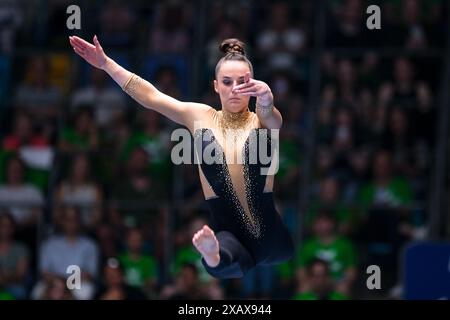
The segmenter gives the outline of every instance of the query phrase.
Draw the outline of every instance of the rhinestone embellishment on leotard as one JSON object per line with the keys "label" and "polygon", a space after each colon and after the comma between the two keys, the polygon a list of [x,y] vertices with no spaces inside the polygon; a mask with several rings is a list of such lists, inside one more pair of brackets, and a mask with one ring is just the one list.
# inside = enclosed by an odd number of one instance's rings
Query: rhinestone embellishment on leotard
{"label": "rhinestone embellishment on leotard", "polygon": [[235,190],[233,187],[233,183],[228,169],[226,158],[223,153],[222,148],[218,148],[221,154],[220,157],[225,160],[222,162],[222,166],[221,173],[224,177],[225,181],[225,191],[231,199],[238,214],[239,218],[248,231],[253,237],[257,239],[262,236],[262,227],[258,216],[254,208],[250,190],[251,186],[251,183],[248,170],[248,160],[246,156],[249,150],[247,144],[245,144],[242,153],[242,159],[244,159],[243,167],[244,183],[245,197],[250,212],[247,213],[240,202]]}

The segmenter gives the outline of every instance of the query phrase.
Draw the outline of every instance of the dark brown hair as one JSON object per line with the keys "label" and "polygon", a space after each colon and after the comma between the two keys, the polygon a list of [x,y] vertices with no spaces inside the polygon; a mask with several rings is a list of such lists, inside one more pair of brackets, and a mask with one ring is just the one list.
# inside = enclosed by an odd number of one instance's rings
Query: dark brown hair
{"label": "dark brown hair", "polygon": [[216,78],[221,65],[226,61],[242,61],[247,63],[250,69],[251,75],[253,77],[253,67],[251,63],[248,59],[245,54],[245,46],[243,42],[234,38],[230,38],[232,39],[227,39],[222,42],[219,47],[220,51],[225,54],[218,62],[215,69]]}

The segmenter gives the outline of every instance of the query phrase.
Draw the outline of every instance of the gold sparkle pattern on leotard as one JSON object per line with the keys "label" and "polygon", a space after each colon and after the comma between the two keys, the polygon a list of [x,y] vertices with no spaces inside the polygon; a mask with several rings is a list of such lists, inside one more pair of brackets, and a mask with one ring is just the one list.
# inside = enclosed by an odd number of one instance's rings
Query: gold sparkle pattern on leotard
{"label": "gold sparkle pattern on leotard", "polygon": [[211,128],[206,128],[207,133],[202,129],[203,134],[213,133],[214,138],[210,141],[215,144],[214,148],[217,154],[216,158],[221,160],[218,164],[220,177],[223,179],[222,192],[225,194],[216,194],[226,198],[230,206],[229,210],[234,214],[230,218],[238,219],[241,225],[249,236],[255,239],[259,239],[262,237],[264,228],[257,208],[256,199],[253,199],[253,194],[251,188],[254,187],[249,175],[248,159],[249,151],[256,152],[256,150],[250,150],[247,141],[250,133],[254,134],[255,114],[247,109],[238,113],[233,113],[223,110],[215,112],[215,120]]}
{"label": "gold sparkle pattern on leotard", "polygon": [[[235,208],[239,218],[241,222],[246,228],[249,233],[256,239],[261,238],[262,234],[262,229],[260,220],[254,209],[253,202],[251,198],[251,194],[249,191],[252,186],[252,183],[249,177],[249,173],[247,160],[243,160],[246,162],[242,166],[244,178],[244,187],[245,197],[247,204],[249,212],[247,213],[239,199],[233,184],[226,160],[226,157],[224,157],[225,161],[224,160],[221,166],[222,168],[221,173],[225,180],[225,191],[229,196]],[[246,159],[245,154],[245,150],[246,146],[243,151],[243,159]],[[220,156],[224,156],[223,154]]]}
{"label": "gold sparkle pattern on leotard", "polygon": [[223,109],[219,112],[218,111],[219,117],[219,125],[223,133],[227,130],[242,130],[247,128],[251,123],[252,118],[252,114],[248,108],[242,111],[234,113],[227,111]]}
{"label": "gold sparkle pattern on leotard", "polygon": [[[219,123],[223,136],[223,141],[232,140],[235,147],[239,148],[243,144],[239,160],[243,160],[241,173],[243,174],[243,189],[233,185],[233,183],[228,165],[231,163],[224,161],[223,169],[226,182],[226,188],[233,202],[242,223],[253,237],[257,239],[262,236],[262,229],[260,220],[254,207],[250,192],[251,184],[248,167],[247,156],[249,151],[246,142],[252,126],[252,114],[247,107],[244,111],[235,113],[229,112],[223,109],[220,113]],[[244,194],[242,199],[240,200],[236,189],[240,189]],[[233,161],[238,161],[238,159],[233,159]]]}
{"label": "gold sparkle pattern on leotard", "polygon": [[244,147],[243,154],[244,160],[243,171],[245,187],[246,197],[251,217],[255,219],[254,223],[251,226],[253,230],[252,231],[256,238],[260,238],[264,232],[265,226],[261,222],[257,214],[257,210],[254,206],[255,204],[255,200],[250,190],[254,190],[255,186],[253,181],[250,176],[249,163],[249,158],[245,156],[251,154],[248,152],[256,152],[256,145],[250,143],[246,143]]}

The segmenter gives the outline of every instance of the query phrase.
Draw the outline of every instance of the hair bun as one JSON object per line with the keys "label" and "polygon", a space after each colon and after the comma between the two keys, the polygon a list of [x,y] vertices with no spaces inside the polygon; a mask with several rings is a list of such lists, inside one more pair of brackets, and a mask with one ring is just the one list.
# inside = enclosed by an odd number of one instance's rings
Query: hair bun
{"label": "hair bun", "polygon": [[240,54],[245,56],[244,43],[237,39],[226,39],[221,43],[220,47],[219,47],[222,52],[226,54]]}

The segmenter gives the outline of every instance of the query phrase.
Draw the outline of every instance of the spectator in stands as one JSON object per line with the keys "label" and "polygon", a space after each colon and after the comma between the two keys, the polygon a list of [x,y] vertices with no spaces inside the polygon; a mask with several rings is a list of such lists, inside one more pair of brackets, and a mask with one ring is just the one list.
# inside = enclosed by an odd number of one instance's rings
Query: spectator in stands
{"label": "spectator in stands", "polygon": [[75,298],[72,292],[68,287],[66,283],[66,279],[64,277],[54,276],[49,279],[44,291],[41,296],[36,299],[41,300],[74,300]]}
{"label": "spectator in stands", "polygon": [[143,300],[147,299],[144,293],[140,289],[130,286],[125,283],[124,274],[123,268],[119,262],[116,258],[109,258],[103,267],[103,284],[100,288],[93,299],[98,300]]}
{"label": "spectator in stands", "polygon": [[290,134],[286,132],[280,132],[280,141],[279,164],[279,169],[276,175],[280,178],[274,182],[274,188],[279,191],[277,198],[283,200],[289,201],[297,198],[298,194],[297,188],[300,177],[301,155],[300,153],[299,138],[293,134]]}
{"label": "spectator in stands", "polygon": [[184,264],[181,269],[175,280],[175,284],[170,284],[163,288],[160,297],[161,299],[174,300],[193,300],[206,299],[210,299],[213,297],[208,296],[207,292],[203,286],[200,283],[198,275],[198,270],[196,266],[192,264]]}
{"label": "spectator in stands", "polygon": [[62,234],[58,235],[53,235],[43,242],[40,252],[39,267],[41,278],[33,290],[32,296],[36,299],[42,295],[46,287],[54,276],[67,277],[67,268],[72,265],[78,266],[81,271],[81,289],[74,290],[75,298],[83,300],[92,298],[95,290],[95,281],[97,280],[99,252],[96,243],[82,233],[80,229],[81,223],[80,213],[76,208],[67,206],[61,209],[62,223]]}
{"label": "spectator in stands", "polygon": [[287,2],[274,2],[268,9],[271,14],[267,14],[269,21],[266,29],[258,33],[256,40],[256,47],[260,54],[268,56],[268,67],[272,69],[282,69],[287,70],[292,69],[295,65],[297,55],[307,46],[307,35],[304,29],[299,26],[292,23],[291,18],[292,8],[290,8]]}
{"label": "spectator in stands", "polygon": [[307,128],[306,123],[307,125],[307,114],[304,102],[304,98],[298,94],[290,93],[289,96],[290,96],[289,101],[283,111],[287,113],[287,119],[285,119],[285,127],[286,131],[295,135],[301,136],[305,132]]}
{"label": "spectator in stands", "polygon": [[406,48],[412,50],[417,50],[424,49],[428,44],[427,31],[422,18],[423,12],[421,8],[421,3],[417,0],[403,0],[402,3],[403,23],[404,21],[403,32],[403,43]]}
{"label": "spectator in stands", "polygon": [[[132,126],[129,119],[125,115],[121,115],[112,121],[111,127],[104,131],[105,135],[104,134],[105,139],[102,141],[102,148],[105,148],[106,150],[110,150],[110,154],[104,154],[98,155],[104,158],[104,162],[111,167],[110,171],[110,175],[113,175],[120,170],[121,160],[123,156],[132,133]],[[111,161],[112,158],[115,161]]]}
{"label": "spectator in stands", "polygon": [[136,44],[138,34],[135,31],[137,26],[136,23],[136,14],[133,9],[135,7],[126,1],[114,0],[107,3],[103,6],[98,17],[100,24],[100,35],[99,35],[107,46],[126,49],[133,48]]}
{"label": "spectator in stands", "polygon": [[[329,104],[323,105],[319,108],[317,116],[317,139],[320,144],[325,144],[330,147],[333,133],[332,121],[333,107],[331,100]],[[330,86],[324,91],[324,95],[330,95],[328,96],[334,95],[335,90]],[[324,96],[322,100],[327,100]]]}
{"label": "spectator in stands", "polygon": [[361,0],[347,0],[340,2],[342,3],[332,14],[334,15],[328,19],[329,23],[327,33],[327,43],[329,46],[340,47],[362,47],[369,44],[374,44],[369,42],[368,39],[369,34],[365,32],[366,28],[363,18],[364,11],[363,9]]}
{"label": "spectator in stands", "polygon": [[307,266],[306,273],[307,281],[310,287],[308,291],[296,293],[293,298],[295,300],[347,300],[348,296],[345,295],[336,290],[336,286],[334,281],[331,276],[329,265],[325,260],[319,259],[313,259]]}
{"label": "spectator in stands", "polygon": [[3,139],[2,143],[2,147],[4,151],[13,151],[17,152],[22,147],[47,147],[49,144],[49,142],[45,136],[35,130],[35,127],[29,115],[25,113],[20,113],[15,116],[14,121],[12,132]]}
{"label": "spectator in stands", "polygon": [[[235,32],[232,34],[231,39],[235,37],[245,39],[253,38],[257,33],[256,31],[261,22],[260,20],[256,21],[254,16],[255,8],[253,4],[247,1],[243,1],[239,0],[234,2],[232,7],[226,1],[217,1],[208,3],[208,12],[206,24],[206,29],[209,39],[214,38],[219,31],[217,30],[218,22],[229,21],[231,20],[234,26]],[[219,38],[222,40],[227,38]],[[269,19],[264,19],[264,22]],[[220,45],[220,41],[217,45]]]}
{"label": "spectator in stands", "polygon": [[307,225],[310,227],[315,220],[318,214],[325,209],[330,211],[335,214],[335,219],[338,224],[338,229],[341,234],[347,234],[351,231],[352,223],[352,217],[350,211],[343,202],[341,198],[340,186],[337,180],[331,176],[320,180],[319,189],[317,197],[311,201],[307,216]]}
{"label": "spectator in stands", "polygon": [[186,52],[192,40],[189,31],[190,17],[188,8],[181,3],[173,3],[165,4],[161,4],[160,10],[156,11],[160,14],[155,16],[155,24],[151,29],[149,43],[149,51],[157,53],[179,53]]}
{"label": "spectator in stands", "polygon": [[183,178],[184,183],[182,192],[185,204],[180,210],[180,219],[184,219],[188,220],[193,219],[198,216],[199,212],[206,212],[207,210],[203,202],[203,196],[200,185],[200,182],[198,178],[197,173],[188,166],[183,166],[181,174]]}
{"label": "spectator in stands", "polygon": [[371,180],[363,186],[360,192],[358,201],[362,211],[361,217],[360,238],[361,244],[365,244],[365,254],[367,255],[368,263],[378,265],[384,270],[383,287],[386,290],[396,282],[398,261],[398,255],[403,244],[414,236],[415,231],[412,225],[413,194],[412,190],[411,183],[400,176],[393,170],[392,154],[384,150],[379,150],[374,154],[373,171],[373,176]]}
{"label": "spectator in stands", "polygon": [[383,150],[378,150],[374,156],[373,169],[373,179],[363,187],[359,196],[359,201],[363,208],[377,207],[394,208],[399,208],[410,205],[413,197],[410,184],[402,178],[395,176],[392,167],[392,154]]}
{"label": "spectator in stands", "polygon": [[146,151],[149,157],[149,164],[152,175],[156,176],[163,177],[163,180],[167,180],[170,169],[166,163],[170,163],[169,155],[170,153],[170,134],[169,130],[164,130],[162,119],[158,113],[138,112],[137,119],[137,127],[132,131],[123,148],[121,154],[121,160],[128,160],[133,150],[139,147]]}
{"label": "spectator in stands", "polygon": [[26,229],[35,227],[41,215],[44,202],[43,194],[34,186],[26,182],[25,175],[25,166],[21,159],[17,156],[13,156],[6,162],[6,179],[5,183],[0,185],[0,204],[10,212],[17,224],[18,232],[20,232]]}
{"label": "spectator in stands", "polygon": [[136,148],[131,152],[130,157],[126,165],[127,174],[118,176],[111,196],[112,200],[110,211],[110,216],[111,220],[119,230],[128,227],[140,226],[144,229],[147,229],[147,233],[154,228],[162,211],[161,205],[164,205],[164,191],[149,174],[149,158],[147,153],[141,148]]}
{"label": "spectator in stands", "polygon": [[73,126],[70,125],[62,130],[59,145],[59,149],[64,152],[89,151],[95,151],[99,145],[99,136],[98,129],[94,121],[92,111],[90,108],[83,108],[76,112]]}
{"label": "spectator in stands", "polygon": [[417,105],[420,87],[426,87],[429,91],[428,85],[424,82],[416,79],[416,69],[412,63],[411,60],[403,56],[399,56],[394,60],[393,77],[392,81],[386,83],[380,88],[383,89],[387,85],[391,92],[388,102],[405,107],[408,113],[412,112]]}
{"label": "spectator in stands", "polygon": [[361,83],[360,88],[361,88],[360,93],[366,93],[363,88],[370,89],[370,90],[378,86],[381,80],[382,74],[380,74],[379,69],[381,65],[381,61],[380,54],[375,51],[370,51],[365,53],[360,63],[357,71],[358,73],[359,82]]}
{"label": "spectator in stands", "polygon": [[216,61],[220,60],[220,55],[217,51],[217,47],[222,43],[223,39],[234,38],[234,37],[239,38],[243,37],[238,33],[240,33],[240,29],[236,20],[232,18],[223,18],[218,24],[218,30],[213,33],[213,38],[209,39],[207,46],[208,66],[209,70],[213,70],[216,64]]}
{"label": "spectator in stands", "polygon": [[333,174],[334,170],[335,160],[335,156],[332,150],[328,146],[324,144],[325,145],[318,145],[316,153],[317,161],[315,164],[315,178],[320,179]]}
{"label": "spectator in stands", "polygon": [[[350,208],[354,208],[357,201],[358,194],[361,189],[366,182],[368,178],[369,168],[370,164],[369,157],[370,154],[367,146],[362,146],[352,150],[349,156],[350,167],[351,173],[351,177],[346,183],[344,187],[343,194],[343,202]],[[355,216],[356,212],[352,215],[356,218]]]}
{"label": "spectator in stands", "polygon": [[16,34],[18,30],[24,25],[26,12],[24,4],[18,1],[0,1],[0,25],[2,25],[0,32],[0,54],[6,54],[10,55],[14,52],[16,40]]}
{"label": "spectator in stands", "polygon": [[99,261],[100,261],[99,265],[104,265],[110,257],[115,257],[119,254],[120,250],[123,245],[123,233],[118,233],[110,223],[104,222],[97,225],[95,232],[96,240],[100,253]]}
{"label": "spectator in stands", "polygon": [[12,215],[5,213],[0,213],[0,288],[3,288],[5,292],[9,293],[16,299],[26,299],[28,294],[26,285],[29,274],[29,266],[30,260],[28,248],[21,243],[14,240],[15,223]]}
{"label": "spectator in stands", "polygon": [[279,101],[282,112],[287,112],[290,103],[294,93],[298,90],[296,82],[297,79],[291,70],[287,70],[283,71],[276,71],[272,72],[268,75],[269,81],[268,83],[272,89],[274,95],[276,95]]}
{"label": "spectator in stands", "polygon": [[91,84],[85,87],[75,90],[71,98],[71,104],[73,109],[83,108],[85,106],[92,106],[93,110],[95,110],[94,116],[95,124],[102,128],[113,125],[113,121],[121,116],[126,111],[127,105],[124,96],[119,92],[113,88],[108,86],[106,74],[94,68],[91,72]]}
{"label": "spectator in stands", "polygon": [[[162,65],[156,72],[155,77],[155,87],[162,92],[164,92],[173,97],[177,99],[183,99],[182,93],[179,87],[179,76],[174,68],[170,66],[166,66]],[[163,121],[167,119],[162,118]]]}
{"label": "spectator in stands", "polygon": [[157,262],[153,256],[149,254],[144,249],[144,244],[142,232],[137,228],[132,228],[128,230],[126,237],[126,249],[120,254],[118,258],[123,269],[125,281],[126,284],[140,289],[149,297],[155,297],[156,291],[158,272],[158,267]]}
{"label": "spectator in stands", "polygon": [[44,56],[33,56],[30,60],[27,66],[25,78],[17,87],[15,99],[15,106],[20,110],[25,110],[33,117],[34,121],[42,126],[44,136],[48,139],[52,139],[55,132],[55,121],[61,110],[62,94],[59,88],[53,85],[50,81],[50,75],[51,69],[49,63],[48,58]]}
{"label": "spectator in stands", "polygon": [[423,143],[426,150],[430,150],[435,144],[436,138],[435,140],[436,109],[435,100],[432,93],[430,88],[425,84],[419,84],[417,90],[417,96],[418,102],[417,107],[411,121],[411,126],[414,127],[415,135],[414,133],[415,138],[419,140],[419,142]]}
{"label": "spectator in stands", "polygon": [[344,105],[353,105],[356,101],[356,96],[358,87],[357,69],[354,62],[349,59],[345,59],[338,61],[335,78],[336,84],[336,93],[338,102]]}
{"label": "spectator in stands", "polygon": [[270,299],[271,296],[274,289],[275,278],[275,274],[277,266],[258,266],[251,270],[242,278],[241,283],[240,296],[244,299]]}
{"label": "spectator in stands", "polygon": [[375,110],[375,98],[373,93],[371,89],[367,87],[364,87],[359,91],[356,103],[357,107],[352,110],[354,113],[358,127],[360,130],[361,137],[358,137],[358,142],[362,143],[366,142],[373,138],[373,125]]}
{"label": "spectator in stands", "polygon": [[[86,154],[80,153],[70,159],[73,161],[66,179],[61,182],[55,191],[55,208],[58,208],[64,205],[78,207],[80,211],[83,226],[88,230],[92,231],[100,222],[102,218],[102,192],[99,186],[92,180],[91,171],[91,165],[89,157]],[[54,223],[58,224],[62,222],[60,217],[55,217]]]}
{"label": "spectator in stands", "polygon": [[328,211],[324,210],[318,214],[313,224],[312,229],[313,233],[311,237],[307,238],[297,251],[296,260],[298,268],[297,273],[298,280],[301,286],[299,291],[306,292],[311,289],[311,283],[308,282],[306,267],[313,259],[318,258],[323,259],[329,263],[332,278],[336,281],[337,289],[340,293],[348,295],[351,293],[352,287],[356,278],[356,253],[353,244],[346,238],[339,235],[336,231],[336,223],[334,217]]}
{"label": "spectator in stands", "polygon": [[399,107],[394,107],[389,114],[388,124],[387,129],[384,133],[383,137],[381,137],[383,147],[387,149],[392,154],[393,166],[394,171],[406,177],[413,178],[417,173],[417,160],[414,154],[414,146],[415,142],[414,135],[411,131],[409,118],[405,110]]}
{"label": "spectator in stands", "polygon": [[[341,107],[336,110],[335,118],[335,122],[333,126],[333,130],[332,143],[333,150],[338,159],[338,163],[342,158],[346,158],[349,152],[357,143],[358,131],[355,122],[354,116],[350,109]],[[346,168],[339,167],[341,170]],[[340,162],[338,165],[342,165]]]}

